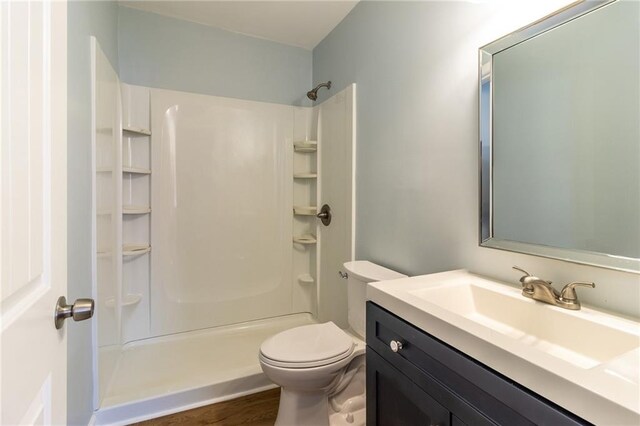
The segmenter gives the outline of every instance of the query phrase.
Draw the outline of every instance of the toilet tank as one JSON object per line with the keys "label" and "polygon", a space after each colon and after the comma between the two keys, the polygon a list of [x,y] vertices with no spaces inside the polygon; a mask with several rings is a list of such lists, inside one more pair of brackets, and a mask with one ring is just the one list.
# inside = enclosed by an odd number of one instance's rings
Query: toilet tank
{"label": "toilet tank", "polygon": [[367,261],[351,261],[343,264],[348,276],[347,280],[348,292],[348,321],[352,330],[364,339],[365,333],[365,315],[366,293],[366,284],[371,282],[398,279],[408,277],[405,275],[397,272]]}

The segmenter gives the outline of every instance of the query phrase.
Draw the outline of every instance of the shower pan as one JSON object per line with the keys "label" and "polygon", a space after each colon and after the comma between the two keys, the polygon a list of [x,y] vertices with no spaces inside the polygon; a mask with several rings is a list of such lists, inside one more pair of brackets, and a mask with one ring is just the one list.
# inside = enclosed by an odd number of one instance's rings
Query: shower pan
{"label": "shower pan", "polygon": [[[134,86],[123,84],[122,143],[112,155],[121,156],[122,190],[111,195],[122,210],[119,240],[124,244],[122,261],[115,270],[114,288],[107,299],[98,297],[99,308],[96,373],[96,424],[125,424],[274,387],[259,368],[257,353],[262,341],[275,333],[301,325],[330,320],[346,327],[346,287],[337,273],[343,262],[353,259],[355,128],[354,115],[355,85],[350,86],[316,107],[298,107]],[[331,226],[324,227],[316,216],[324,203],[332,205]],[[102,321],[109,321],[109,340],[102,339]]]}

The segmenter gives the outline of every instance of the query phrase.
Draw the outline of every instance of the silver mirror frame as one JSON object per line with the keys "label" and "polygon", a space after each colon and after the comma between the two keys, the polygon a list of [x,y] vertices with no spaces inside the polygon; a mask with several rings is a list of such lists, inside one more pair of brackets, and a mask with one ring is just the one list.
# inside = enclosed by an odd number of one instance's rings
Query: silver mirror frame
{"label": "silver mirror frame", "polygon": [[586,0],[573,3],[558,11],[529,25],[479,48],[479,72],[478,76],[479,98],[479,239],[479,246],[527,254],[581,264],[640,274],[640,259],[629,258],[601,253],[573,250],[499,239],[493,237],[492,148],[493,131],[492,126],[493,92],[492,73],[493,55],[593,11],[617,0]]}

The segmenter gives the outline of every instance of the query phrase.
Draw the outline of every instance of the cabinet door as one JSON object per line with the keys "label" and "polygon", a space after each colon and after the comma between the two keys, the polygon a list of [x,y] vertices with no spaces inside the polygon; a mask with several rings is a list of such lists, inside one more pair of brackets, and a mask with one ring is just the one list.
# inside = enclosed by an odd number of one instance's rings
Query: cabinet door
{"label": "cabinet door", "polygon": [[468,426],[468,425],[456,416],[452,414],[451,419],[451,426]]}
{"label": "cabinet door", "polygon": [[446,409],[399,371],[386,361],[370,348],[367,348],[366,362],[367,374],[367,426],[414,426],[418,425],[439,426],[450,426],[450,412]]}

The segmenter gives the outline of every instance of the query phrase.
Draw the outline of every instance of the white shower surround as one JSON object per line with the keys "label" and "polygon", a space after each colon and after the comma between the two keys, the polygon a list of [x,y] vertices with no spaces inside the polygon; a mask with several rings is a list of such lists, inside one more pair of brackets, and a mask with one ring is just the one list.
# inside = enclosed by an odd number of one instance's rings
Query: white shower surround
{"label": "white shower surround", "polygon": [[92,321],[94,386],[93,391],[93,403],[98,405],[106,393],[110,377],[114,374],[122,343],[121,326],[122,318],[120,306],[122,281],[121,248],[122,244],[120,215],[122,178],[116,171],[121,170],[121,102],[118,77],[95,37],[91,37],[92,97],[92,138],[91,143],[93,176],[92,183],[92,250],[94,254],[92,261],[92,291],[96,304],[96,319]]}
{"label": "white shower surround", "polygon": [[309,310],[309,306],[293,306],[291,273],[292,265],[292,145],[294,134],[294,107],[274,104],[156,89],[151,90],[153,184],[152,189],[152,269],[150,318],[152,336],[230,324]]}
{"label": "white shower surround", "polygon": [[[125,93],[150,92],[151,128],[151,203],[151,237],[150,265],[139,264],[126,290],[135,289],[141,301],[125,307],[119,299],[115,305],[122,314],[120,342],[114,363],[99,365],[99,384],[104,389],[98,399],[97,424],[121,424],[222,400],[270,386],[259,367],[256,351],[264,337],[297,325],[330,320],[346,328],[346,282],[335,273],[354,255],[355,84],[314,108],[297,107],[127,85]],[[293,216],[293,204],[319,206],[327,201],[335,208],[333,225],[324,228],[313,216]],[[318,140],[318,152],[309,154],[294,153],[294,142]],[[301,246],[292,242],[295,235],[316,234],[319,245]],[[144,203],[146,195],[132,187],[126,202]],[[293,177],[302,172],[318,175],[317,181]],[[145,165],[142,155],[128,161]],[[239,352],[218,351],[230,345]],[[309,282],[300,279],[303,274],[316,279]],[[187,364],[170,367],[181,360]]]}

